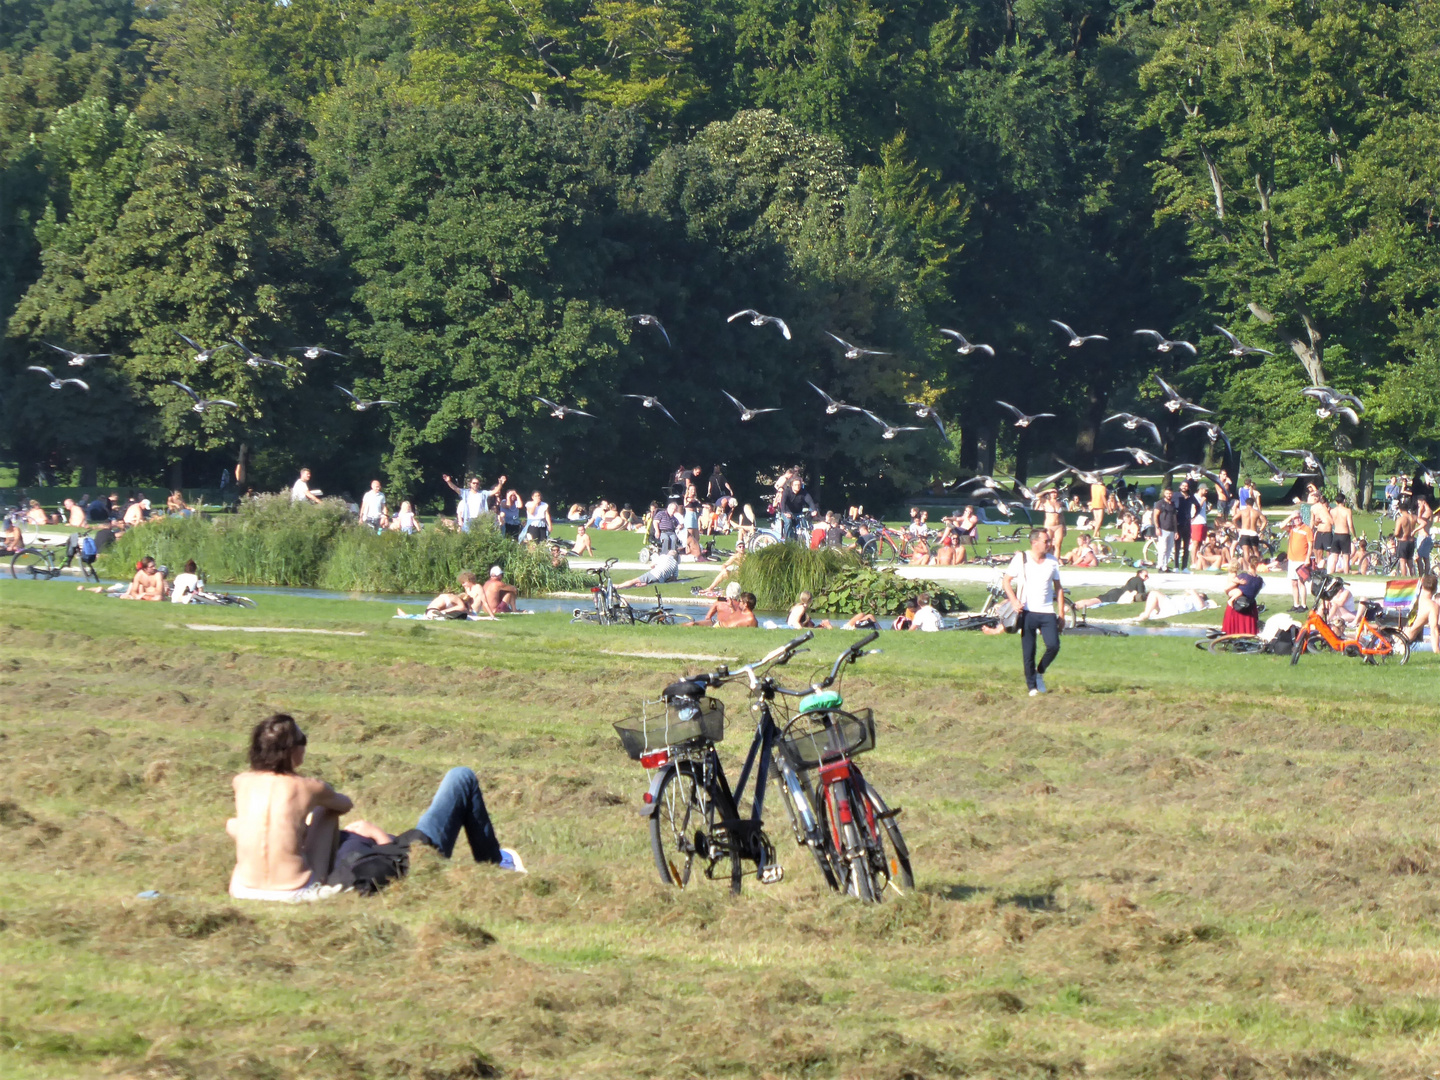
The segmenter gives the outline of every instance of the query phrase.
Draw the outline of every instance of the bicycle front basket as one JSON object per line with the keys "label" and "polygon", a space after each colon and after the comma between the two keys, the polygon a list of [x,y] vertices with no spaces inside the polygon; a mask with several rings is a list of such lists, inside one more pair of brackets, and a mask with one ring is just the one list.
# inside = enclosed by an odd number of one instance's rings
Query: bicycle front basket
{"label": "bicycle front basket", "polygon": [[781,752],[793,767],[802,771],[816,768],[824,762],[869,751],[875,747],[875,729],[872,709],[866,708],[853,713],[840,710],[803,713],[787,726],[779,742]]}
{"label": "bicycle front basket", "polygon": [[663,702],[644,702],[642,714],[613,725],[627,753],[632,760],[639,760],[642,754],[668,747],[673,747],[706,740],[717,743],[723,740],[724,726],[724,705],[718,698],[704,697],[697,700],[681,698],[667,704]]}

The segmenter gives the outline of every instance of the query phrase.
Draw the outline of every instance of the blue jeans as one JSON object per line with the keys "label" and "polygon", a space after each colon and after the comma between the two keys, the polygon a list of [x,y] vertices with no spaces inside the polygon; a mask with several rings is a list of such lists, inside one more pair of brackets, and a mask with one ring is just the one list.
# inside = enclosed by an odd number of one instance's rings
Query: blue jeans
{"label": "blue jeans", "polygon": [[450,770],[443,779],[429,807],[415,827],[429,838],[446,858],[450,858],[463,827],[476,862],[500,863],[501,857],[500,848],[475,774],[470,768],[458,767]]}
{"label": "blue jeans", "polygon": [[[1058,654],[1060,647],[1056,615],[1052,612],[1036,612],[1027,610],[1023,613],[1021,630],[1022,638],[1022,656],[1027,689],[1036,689],[1036,674],[1042,675]],[[1038,666],[1035,659],[1037,633],[1043,638],[1046,648]]]}

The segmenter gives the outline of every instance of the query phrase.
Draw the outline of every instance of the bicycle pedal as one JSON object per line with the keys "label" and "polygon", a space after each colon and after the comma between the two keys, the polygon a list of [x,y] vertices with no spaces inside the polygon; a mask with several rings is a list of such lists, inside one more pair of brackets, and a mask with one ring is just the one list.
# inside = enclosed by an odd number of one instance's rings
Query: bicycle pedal
{"label": "bicycle pedal", "polygon": [[759,878],[760,883],[767,885],[779,883],[783,880],[784,874],[784,867],[778,864],[769,864],[760,871]]}
{"label": "bicycle pedal", "polygon": [[883,820],[898,817],[904,809],[900,807],[894,807],[882,812],[874,815],[876,820]]}

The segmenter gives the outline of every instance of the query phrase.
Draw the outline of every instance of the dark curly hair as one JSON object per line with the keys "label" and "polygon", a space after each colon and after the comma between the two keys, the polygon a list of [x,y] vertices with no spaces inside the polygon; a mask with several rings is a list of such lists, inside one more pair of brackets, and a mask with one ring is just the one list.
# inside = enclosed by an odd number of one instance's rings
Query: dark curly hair
{"label": "dark curly hair", "polygon": [[255,771],[289,774],[294,773],[293,754],[294,748],[306,746],[307,738],[291,715],[277,713],[257,724],[252,731],[249,753],[250,768]]}

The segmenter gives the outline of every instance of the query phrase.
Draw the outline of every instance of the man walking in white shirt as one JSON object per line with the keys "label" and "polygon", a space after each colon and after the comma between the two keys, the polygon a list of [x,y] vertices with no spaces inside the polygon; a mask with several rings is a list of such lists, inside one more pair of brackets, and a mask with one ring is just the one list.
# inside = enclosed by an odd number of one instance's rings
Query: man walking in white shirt
{"label": "man walking in white shirt", "polygon": [[[1046,529],[1037,527],[1031,530],[1029,551],[1017,553],[1002,578],[1002,585],[1009,601],[1021,618],[1022,652],[1026,682],[1030,697],[1048,692],[1043,676],[1058,654],[1060,646],[1055,606],[1058,600],[1062,611],[1064,602],[1058,562],[1050,552],[1050,534]],[[1043,637],[1046,649],[1037,666],[1035,659],[1037,633]],[[1021,596],[1016,593],[1017,581],[1022,589]]]}
{"label": "man walking in white shirt", "polygon": [[375,529],[384,527],[386,515],[386,498],[383,492],[381,482],[377,479],[371,482],[370,490],[366,492],[362,498],[359,519],[361,523]]}

